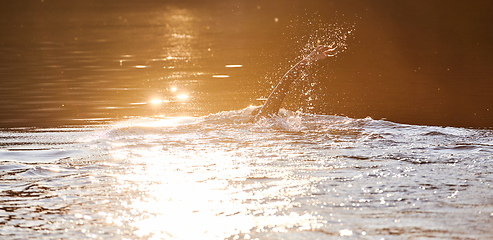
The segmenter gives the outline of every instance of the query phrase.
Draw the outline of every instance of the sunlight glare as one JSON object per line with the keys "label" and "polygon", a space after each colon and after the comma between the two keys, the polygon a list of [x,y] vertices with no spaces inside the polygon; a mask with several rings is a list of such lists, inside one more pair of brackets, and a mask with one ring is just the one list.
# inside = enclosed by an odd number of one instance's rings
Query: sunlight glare
{"label": "sunlight glare", "polygon": [[229,78],[229,75],[213,75],[213,78]]}
{"label": "sunlight glare", "polygon": [[[116,182],[115,191],[127,194],[128,199],[120,203],[124,210],[117,215],[108,214],[104,216],[107,223],[117,226],[127,225],[134,227],[133,233],[141,237],[153,239],[200,239],[253,238],[255,233],[266,232],[309,231],[321,227],[324,220],[315,214],[299,211],[296,196],[304,196],[312,184],[309,179],[289,178],[293,173],[289,171],[258,169],[251,166],[252,159],[247,158],[230,143],[204,144],[204,140],[217,137],[193,128],[206,120],[196,117],[157,117],[142,119],[131,119],[114,128],[118,139],[109,146],[109,153],[114,161],[124,161],[129,163],[129,167],[120,173],[115,173]],[[162,57],[167,69],[180,68],[180,60],[189,61],[194,54],[191,41],[196,38],[193,26],[194,14],[186,9],[170,8],[170,14],[162,15],[156,22],[179,26],[172,35],[173,46]],[[166,91],[171,95],[158,95],[150,96],[149,104],[158,105],[167,102],[180,102],[189,100],[191,94],[172,83]],[[212,74],[213,78],[230,78],[228,74]],[[242,68],[241,64],[229,64],[225,68]],[[265,171],[273,173],[267,177],[262,175]],[[276,168],[274,166],[265,165],[265,168]]]}
{"label": "sunlight glare", "polygon": [[[116,144],[111,152],[115,159],[129,160],[134,162],[134,169],[117,177],[122,192],[132,192],[128,189],[139,189],[140,194],[127,203],[132,210],[129,212],[148,213],[145,217],[139,216],[130,220],[129,224],[137,229],[134,234],[156,238],[197,239],[224,239],[229,237],[267,231],[287,232],[294,228],[298,231],[308,231],[322,227],[324,219],[306,212],[295,212],[297,204],[292,196],[303,195],[310,184],[307,180],[288,179],[289,172],[278,172],[279,176],[269,176],[276,180],[268,182],[246,180],[257,174],[247,165],[241,164],[245,159],[235,157],[228,149],[219,149],[215,146],[205,147],[191,143],[169,151],[167,147],[159,144],[150,148],[129,148]],[[136,123],[136,126],[146,126],[156,130],[166,126],[176,126],[186,123],[193,123],[200,118],[166,118],[161,120]],[[153,131],[148,131],[137,138],[129,136],[128,145],[162,142],[161,138],[170,138],[174,135],[163,135]],[[179,138],[195,139],[193,132],[187,136],[182,134]],[[177,143],[189,139],[176,139]],[[290,188],[289,194],[282,190]],[[115,223],[114,219],[108,218],[109,222]],[[274,198],[279,200],[273,201],[265,201]]]}
{"label": "sunlight glare", "polygon": [[179,100],[182,100],[183,101],[187,99],[188,99],[188,95],[184,94],[180,94],[182,95],[178,95],[175,97]]}
{"label": "sunlight glare", "polygon": [[150,101],[150,103],[155,105],[163,103],[163,100],[159,99],[154,99]]}

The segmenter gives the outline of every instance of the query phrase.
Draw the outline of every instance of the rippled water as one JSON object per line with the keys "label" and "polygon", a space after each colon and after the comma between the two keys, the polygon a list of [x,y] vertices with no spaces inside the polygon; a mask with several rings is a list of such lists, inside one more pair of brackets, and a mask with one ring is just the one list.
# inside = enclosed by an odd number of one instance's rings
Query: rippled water
{"label": "rippled water", "polygon": [[135,118],[96,127],[15,130],[1,132],[1,194],[0,235],[9,238],[76,238],[239,239],[323,239],[329,237],[376,239],[419,239],[424,238],[463,239],[486,239],[492,235],[493,207],[493,132],[486,130],[405,125],[380,120],[356,119],[326,115],[312,115],[282,110],[281,116],[256,123],[248,122],[253,106],[239,111],[222,112],[202,117],[171,118],[167,117]]}
{"label": "rippled water", "polygon": [[[491,128],[491,44],[487,35],[490,12],[483,4],[467,2],[468,10],[460,4],[446,2],[446,9],[436,1],[423,7],[412,2],[288,1],[144,1],[46,1],[0,2],[0,233],[2,239],[378,239],[489,239],[493,234],[493,132]],[[285,71],[319,44],[335,43],[345,48],[326,62],[314,66],[294,85],[279,116],[252,123],[251,113],[271,91]],[[477,126],[473,129],[444,126]]]}
{"label": "rippled water", "polygon": [[[0,128],[17,127],[53,127],[64,125],[102,123],[128,116],[199,116],[261,104],[257,99],[268,96],[271,88],[287,70],[317,44],[328,44],[346,37],[347,51],[320,65],[308,77],[311,93],[300,94],[307,86],[297,86],[286,109],[313,113],[334,114],[360,118],[370,116],[376,119],[385,118],[395,122],[442,126],[491,127],[493,116],[491,75],[492,51],[489,33],[490,11],[479,3],[451,3],[443,1],[445,8],[437,2],[427,4],[378,2],[324,1],[210,1],[206,4],[192,0],[180,1],[148,1],[138,4],[132,1],[102,1],[89,0],[76,2],[54,1],[4,2],[0,7]],[[150,103],[159,100],[165,101],[160,105]]]}

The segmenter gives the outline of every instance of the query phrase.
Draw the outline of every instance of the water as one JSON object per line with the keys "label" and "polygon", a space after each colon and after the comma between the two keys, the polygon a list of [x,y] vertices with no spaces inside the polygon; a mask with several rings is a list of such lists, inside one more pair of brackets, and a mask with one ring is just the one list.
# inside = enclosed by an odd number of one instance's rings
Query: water
{"label": "water", "polygon": [[[209,1],[205,4],[193,1],[148,1],[136,4],[131,1],[46,1],[1,2],[0,40],[0,239],[267,239],[489,239],[493,233],[493,154],[491,62],[491,43],[487,24],[491,10],[479,3],[468,3],[468,8],[447,2],[446,10],[412,12],[409,3],[298,1]],[[335,57],[314,66],[294,85],[279,116],[252,123],[250,113],[260,106],[284,73],[318,44],[335,43],[342,48]],[[425,6],[435,10],[440,4],[435,2]],[[434,33],[421,38],[422,31]]]}
{"label": "water", "polygon": [[167,117],[137,118],[95,127],[14,130],[1,132],[1,195],[0,234],[5,238],[74,238],[119,239],[123,238],[192,239],[323,239],[328,237],[358,239],[390,239],[431,238],[486,239],[492,235],[493,207],[493,131],[483,130],[406,125],[378,120],[307,114],[282,110],[281,116],[256,123],[248,123],[253,106],[242,110],[222,112],[202,117],[171,118]]}
{"label": "water", "polygon": [[[344,53],[316,67],[316,72],[308,75],[308,80],[313,84],[308,95],[301,95],[306,86],[298,86],[286,103],[289,110],[362,118],[387,119],[395,122],[428,125],[484,128],[493,126],[492,46],[490,5],[486,3],[461,3],[437,2],[417,5],[413,3],[376,2],[276,1],[212,1],[207,4],[193,1],[149,1],[137,4],[131,1],[113,1],[103,2],[90,0],[65,3],[61,1],[2,2],[0,22],[0,127],[54,127],[62,125],[101,123],[128,116],[199,116],[262,104],[256,99],[268,96],[272,87],[287,70],[317,44],[328,44],[342,40],[348,48]],[[157,99],[166,100],[165,105],[148,104]]]}

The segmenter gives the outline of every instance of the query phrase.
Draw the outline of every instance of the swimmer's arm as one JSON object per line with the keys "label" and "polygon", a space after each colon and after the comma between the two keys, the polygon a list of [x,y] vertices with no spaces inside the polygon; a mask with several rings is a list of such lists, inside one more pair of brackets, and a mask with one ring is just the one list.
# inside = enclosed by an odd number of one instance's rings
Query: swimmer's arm
{"label": "swimmer's arm", "polygon": [[283,101],[286,96],[292,82],[299,78],[300,75],[306,67],[313,63],[318,61],[335,55],[335,51],[338,46],[334,47],[330,46],[319,46],[312,51],[308,56],[299,62],[294,66],[286,73],[273,91],[270,95],[267,100],[263,106],[253,119],[257,121],[262,117],[266,117],[272,115],[277,114],[281,106]]}
{"label": "swimmer's arm", "polygon": [[304,69],[309,65],[309,61],[305,58],[299,62],[294,66],[286,73],[273,91],[269,96],[267,100],[263,106],[255,117],[255,121],[259,120],[259,118],[268,116],[276,114],[280,108],[284,99],[286,96],[293,81],[297,79],[300,75],[303,69]]}

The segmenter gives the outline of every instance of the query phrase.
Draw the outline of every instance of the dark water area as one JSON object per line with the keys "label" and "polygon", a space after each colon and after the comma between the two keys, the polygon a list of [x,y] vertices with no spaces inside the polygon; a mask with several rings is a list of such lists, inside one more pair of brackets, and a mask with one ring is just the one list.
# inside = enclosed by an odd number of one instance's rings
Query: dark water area
{"label": "dark water area", "polygon": [[369,117],[410,124],[488,128],[493,127],[493,69],[492,3],[485,1],[454,2],[444,1],[179,1],[45,1],[1,2],[0,10],[0,128],[39,127],[101,123],[134,116],[200,116],[227,110],[242,109],[250,105],[259,105],[286,70],[303,56],[318,42],[326,45],[344,36],[347,48],[335,57],[314,67],[304,83],[295,86],[284,108],[310,113],[337,115],[359,118]]}

